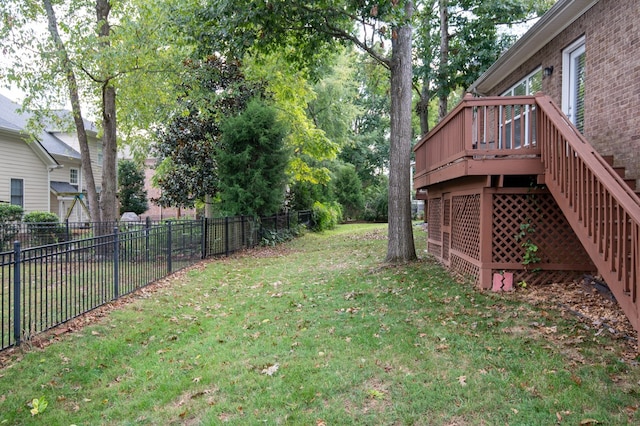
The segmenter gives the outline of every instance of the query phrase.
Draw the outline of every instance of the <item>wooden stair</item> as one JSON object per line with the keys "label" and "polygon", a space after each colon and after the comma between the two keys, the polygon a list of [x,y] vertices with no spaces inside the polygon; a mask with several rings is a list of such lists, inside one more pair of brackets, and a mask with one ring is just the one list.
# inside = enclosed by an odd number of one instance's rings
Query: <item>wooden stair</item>
{"label": "wooden stair", "polygon": [[631,189],[638,195],[640,195],[640,190],[637,186],[637,180],[632,178],[626,178],[626,167],[622,166],[614,166],[614,155],[605,155],[601,157],[608,165],[612,167],[615,172],[621,177],[627,186]]}
{"label": "wooden stair", "polygon": [[625,177],[626,169],[612,166],[614,157],[601,157],[549,97],[536,94],[537,114],[537,132],[545,176],[545,182],[567,220],[618,302],[633,326],[640,335],[640,205],[640,199],[636,193],[636,181]]}

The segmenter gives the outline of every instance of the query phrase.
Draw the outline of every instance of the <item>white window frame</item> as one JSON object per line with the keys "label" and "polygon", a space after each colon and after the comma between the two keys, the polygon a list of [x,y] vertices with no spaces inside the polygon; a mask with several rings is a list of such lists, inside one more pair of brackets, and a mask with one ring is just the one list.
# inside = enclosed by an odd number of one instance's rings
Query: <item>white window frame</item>
{"label": "white window frame", "polygon": [[526,84],[525,95],[534,95],[531,92],[531,85],[532,77],[536,74],[542,72],[542,67],[538,67],[516,83],[508,89],[501,94],[501,96],[514,96],[513,92],[514,92],[515,88],[519,86],[524,82]]}
{"label": "white window frame", "polygon": [[582,36],[562,50],[562,57],[563,63],[562,68],[563,72],[562,79],[562,110],[575,125],[575,117],[570,109],[572,106],[571,98],[574,94],[572,88],[573,80],[574,76],[572,70],[571,62],[575,55],[579,55],[586,52],[586,43],[585,36]]}
{"label": "white window frame", "polygon": [[[24,208],[25,196],[25,186],[24,179],[18,178],[10,178],[10,203],[13,205],[17,205]],[[20,188],[21,194],[14,194],[14,187],[13,182],[20,182]],[[14,203],[14,197],[19,198],[21,203]]]}
{"label": "white window frame", "polygon": [[74,185],[79,185],[79,169],[75,168],[70,168],[69,171],[69,184]]}

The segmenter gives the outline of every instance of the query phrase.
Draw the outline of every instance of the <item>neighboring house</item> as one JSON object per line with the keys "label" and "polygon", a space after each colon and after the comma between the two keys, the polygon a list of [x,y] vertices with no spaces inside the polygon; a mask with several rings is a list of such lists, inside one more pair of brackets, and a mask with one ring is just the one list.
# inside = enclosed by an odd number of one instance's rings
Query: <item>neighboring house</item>
{"label": "neighboring house", "polygon": [[636,0],[558,0],[550,10],[468,89],[469,93],[457,107],[415,146],[416,168],[414,184],[418,196],[427,204],[428,250],[452,270],[468,277],[484,288],[505,289],[522,282],[532,284],[570,280],[587,273],[600,275],[607,283],[636,330],[640,330],[638,291],[640,287],[640,200],[634,191],[640,175],[640,2]]}
{"label": "neighboring house", "polygon": [[[83,172],[80,157],[80,150],[77,138],[74,132],[62,131],[50,126],[34,139],[30,138],[26,131],[29,115],[17,112],[20,106],[0,94],[0,201],[21,205],[26,213],[33,211],[48,211],[57,214],[62,220],[77,221],[90,221],[86,201],[86,186],[83,181]],[[85,121],[88,134],[94,177],[99,192],[101,186],[102,164],[102,145],[97,136],[96,128],[92,123]],[[64,111],[59,114],[70,114]]]}
{"label": "neighboring house", "polygon": [[156,199],[161,195],[161,189],[153,185],[152,181],[155,171],[156,159],[152,158],[146,159],[144,164],[145,180],[145,190],[147,191],[148,205],[149,207],[147,211],[139,216],[143,218],[149,217],[152,220],[159,220],[177,218],[190,218],[192,219],[196,217],[196,209],[185,209],[174,207],[162,207],[151,200]]}

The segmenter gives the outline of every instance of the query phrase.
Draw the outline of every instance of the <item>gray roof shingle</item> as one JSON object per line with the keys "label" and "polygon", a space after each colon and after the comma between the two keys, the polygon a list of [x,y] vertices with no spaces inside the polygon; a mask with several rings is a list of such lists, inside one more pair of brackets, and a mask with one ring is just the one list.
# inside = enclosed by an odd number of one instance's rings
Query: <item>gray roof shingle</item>
{"label": "gray roof shingle", "polygon": [[[21,106],[0,94],[0,128],[17,131],[24,131],[31,116],[30,114],[17,112]],[[65,143],[45,129],[40,135],[37,135],[37,139],[44,148],[52,155],[59,155],[79,159],[81,158],[80,153]]]}

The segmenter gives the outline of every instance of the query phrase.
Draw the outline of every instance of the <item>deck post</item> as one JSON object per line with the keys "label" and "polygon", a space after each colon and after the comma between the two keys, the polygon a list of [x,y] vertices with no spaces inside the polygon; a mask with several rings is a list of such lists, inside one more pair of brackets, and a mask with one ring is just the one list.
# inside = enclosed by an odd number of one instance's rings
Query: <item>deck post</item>
{"label": "deck post", "polygon": [[491,265],[493,261],[492,257],[493,211],[493,195],[489,188],[483,188],[480,197],[480,245],[479,256],[480,264],[478,282],[479,286],[484,289],[490,288],[492,284],[492,270]]}
{"label": "deck post", "polygon": [[464,120],[464,124],[462,129],[463,145],[465,151],[469,151],[473,149],[473,143],[472,139],[473,133],[473,109],[471,106],[467,105],[465,101],[472,99],[472,95],[466,94],[463,101],[465,105],[463,113]]}

